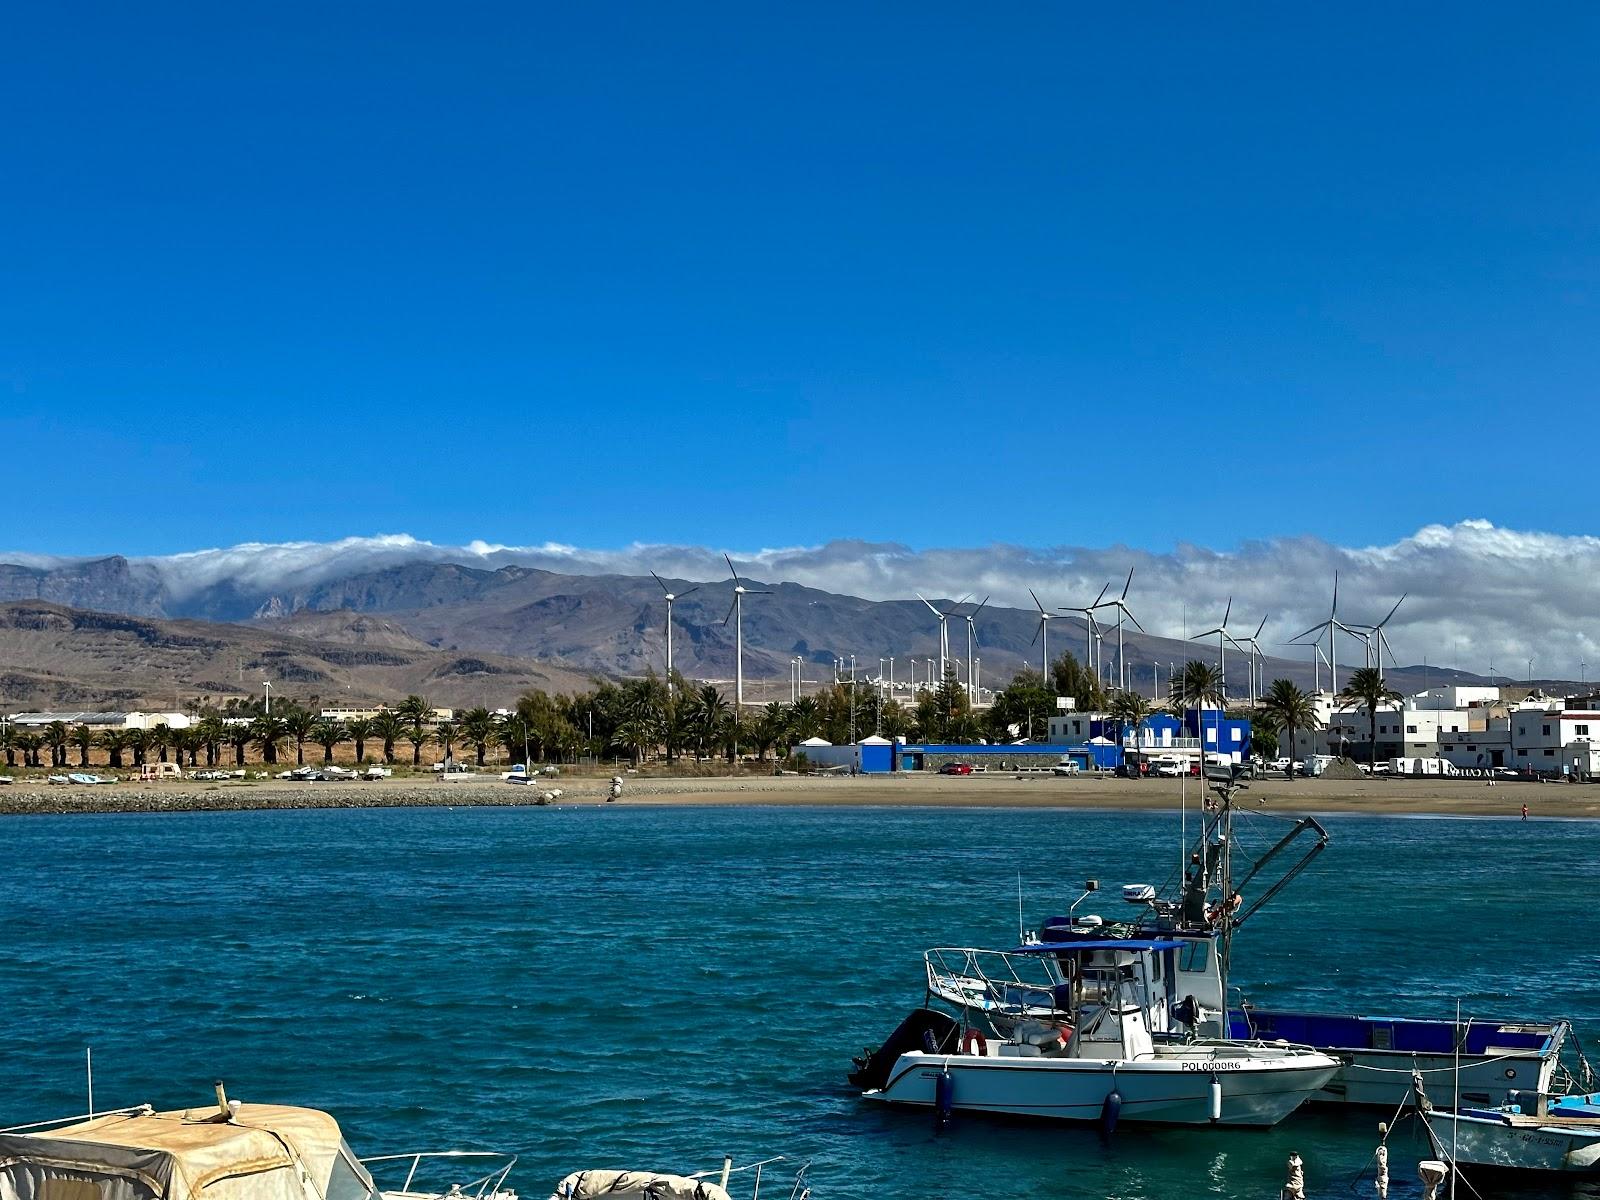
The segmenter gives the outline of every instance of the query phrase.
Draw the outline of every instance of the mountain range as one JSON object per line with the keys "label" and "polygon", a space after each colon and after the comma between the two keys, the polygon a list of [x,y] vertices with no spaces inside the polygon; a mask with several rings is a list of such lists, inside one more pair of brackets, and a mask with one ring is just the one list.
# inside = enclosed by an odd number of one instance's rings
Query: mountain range
{"label": "mountain range", "polygon": [[[488,569],[449,562],[418,561],[351,572],[292,587],[255,584],[228,574],[178,594],[149,565],[113,556],[46,565],[0,564],[0,700],[31,698],[29,703],[124,703],[141,693],[257,691],[262,677],[328,696],[380,699],[399,691],[423,691],[443,703],[507,703],[524,687],[573,688],[594,676],[633,677],[664,665],[663,587],[649,576],[565,574],[517,565]],[[854,655],[860,675],[875,675],[882,659],[895,658],[895,678],[926,677],[928,659],[938,654],[938,621],[920,599],[871,601],[794,584],[746,581],[773,594],[747,597],[744,612],[747,699],[786,698],[791,658],[801,658],[809,681],[831,678],[833,660]],[[732,602],[732,581],[665,581],[680,597],[673,610],[675,663],[688,676],[726,682],[734,675],[734,632],[724,621]],[[995,606],[981,610],[972,625],[985,686],[1000,686],[1021,667],[1041,663],[1038,611]],[[1132,686],[1148,693],[1188,657],[1216,659],[1216,638],[1197,641],[1144,635],[1129,625],[1123,632]],[[1084,656],[1086,627],[1082,618],[1059,614],[1049,623],[1050,650]],[[1401,690],[1479,677],[1435,668],[1395,667],[1387,675]],[[1312,685],[1309,650],[1297,649],[1294,657],[1268,657],[1264,675]],[[948,599],[935,599],[940,610],[958,612],[949,622],[950,654],[965,660],[969,602],[958,608]],[[1226,665],[1231,694],[1248,694],[1247,657],[1230,646]],[[1104,629],[1103,654],[1112,663],[1116,632]]]}

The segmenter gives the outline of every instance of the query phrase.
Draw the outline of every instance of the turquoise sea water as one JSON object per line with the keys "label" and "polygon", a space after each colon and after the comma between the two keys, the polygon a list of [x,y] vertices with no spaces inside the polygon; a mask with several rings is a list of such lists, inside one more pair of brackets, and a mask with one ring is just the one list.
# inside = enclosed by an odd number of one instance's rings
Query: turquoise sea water
{"label": "turquoise sea water", "polygon": [[[778,1153],[809,1160],[816,1197],[1275,1197],[1290,1149],[1303,1155],[1312,1197],[1373,1194],[1357,1177],[1375,1144],[1375,1116],[1304,1111],[1273,1131],[1121,1131],[1108,1146],[1091,1130],[958,1118],[942,1133],[924,1116],[859,1103],[843,1082],[851,1054],[881,1039],[921,996],[920,951],[931,944],[1005,945],[1015,937],[1018,870],[1031,924],[1066,907],[1082,878],[1160,883],[1180,856],[1176,814],[1061,812],[620,807],[321,811],[11,818],[0,822],[0,1070],[0,1125],[83,1111],[83,1046],[93,1044],[99,1104],[204,1105],[218,1076],[236,1099],[310,1104],[333,1111],[359,1154],[477,1146],[521,1153],[512,1183],[539,1198],[568,1170],[610,1164],[690,1170]],[[1600,1034],[1600,952],[1589,919],[1600,879],[1594,823],[1328,817],[1332,848],[1241,936],[1234,978],[1260,1002],[1449,1017],[1458,997],[1469,1015],[1572,1016],[1583,1033]],[[1391,1142],[1397,1196],[1412,1195],[1421,1142],[1403,1127]],[[1263,849],[1282,827],[1247,815],[1239,842]]]}

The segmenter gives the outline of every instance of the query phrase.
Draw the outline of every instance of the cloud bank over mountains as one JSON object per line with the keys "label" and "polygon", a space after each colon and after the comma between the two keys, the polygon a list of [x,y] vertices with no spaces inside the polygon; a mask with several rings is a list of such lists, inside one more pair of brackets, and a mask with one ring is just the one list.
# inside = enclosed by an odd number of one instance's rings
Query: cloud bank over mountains
{"label": "cloud bank over mountains", "polygon": [[[789,582],[873,600],[991,595],[991,604],[1031,609],[1030,587],[1047,607],[1088,604],[1108,581],[1114,595],[1131,566],[1135,573],[1128,604],[1149,633],[1179,637],[1213,627],[1232,597],[1231,627],[1240,638],[1268,616],[1261,643],[1272,653],[1309,654],[1275,647],[1328,614],[1334,574],[1340,572],[1339,617],[1347,623],[1372,623],[1384,615],[1403,592],[1409,596],[1387,630],[1398,660],[1487,673],[1524,678],[1532,656],[1534,677],[1579,678],[1600,670],[1600,538],[1508,530],[1477,519],[1430,526],[1388,545],[1343,547],[1312,537],[1250,541],[1228,552],[1186,544],[1164,554],[1115,546],[912,548],[897,543],[838,540],[816,546],[752,550],[727,548],[743,575],[768,583]],[[342,577],[423,561],[489,569],[517,565],[579,575],[619,574],[708,581],[726,578],[722,547],[637,545],[616,549],[589,549],[556,543],[516,546],[475,541],[464,546],[441,545],[398,534],[326,542],[255,543],[133,560],[134,569],[152,574],[175,600],[230,582],[239,592],[290,592]],[[73,560],[0,553],[0,561],[47,568]],[[1358,644],[1341,637],[1340,663],[1360,662]]]}

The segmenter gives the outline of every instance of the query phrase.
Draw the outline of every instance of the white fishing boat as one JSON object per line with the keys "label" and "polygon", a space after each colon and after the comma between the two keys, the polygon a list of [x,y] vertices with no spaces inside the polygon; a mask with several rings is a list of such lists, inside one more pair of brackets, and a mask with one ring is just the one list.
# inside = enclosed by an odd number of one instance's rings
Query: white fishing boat
{"label": "white fishing boat", "polygon": [[929,953],[939,962],[959,957],[975,987],[997,997],[1009,993],[1027,1006],[1028,1016],[982,1027],[931,1009],[920,1009],[852,1076],[870,1100],[935,1108],[943,1116],[954,1110],[1101,1123],[1108,1130],[1123,1122],[1267,1127],[1278,1123],[1324,1086],[1341,1066],[1333,1057],[1286,1043],[1205,1038],[1156,1041],[1151,1025],[1173,1009],[1193,1005],[1193,997],[1179,991],[1183,942],[1175,939],[1085,939],[1061,943],[1034,943],[1006,952],[946,948]]}
{"label": "white fishing boat", "polygon": [[[1187,853],[1187,869],[1161,889],[1145,884],[1126,884],[1120,895],[1132,916],[1075,915],[1080,904],[1101,891],[1092,880],[1066,915],[1050,917],[1031,939],[1044,941],[1174,938],[1186,944],[1180,959],[1181,995],[1194,997],[1195,1008],[1151,1013],[1155,1040],[1199,1036],[1282,1042],[1312,1047],[1340,1060],[1341,1068],[1314,1099],[1318,1103],[1395,1107],[1405,1102],[1414,1068],[1431,1080],[1459,1076],[1462,1102],[1485,1107],[1506,1104],[1511,1093],[1577,1090],[1594,1086],[1592,1074],[1573,1038],[1577,1067],[1564,1082],[1561,1055],[1572,1033],[1567,1021],[1408,1018],[1377,1014],[1302,1011],[1244,1002],[1224,1007],[1223,996],[1239,997],[1230,974],[1234,934],[1318,856],[1327,844],[1327,832],[1313,817],[1281,818],[1251,810],[1251,821],[1283,820],[1286,827],[1254,858],[1238,862],[1233,825],[1236,783],[1217,784],[1217,797]],[[973,981],[958,962],[927,962],[927,997],[1007,1031],[1009,1021],[1038,1018],[1038,1006],[1050,1000],[1010,979]],[[1061,981],[1040,979],[1047,990]]]}
{"label": "white fishing boat", "polygon": [[1531,1093],[1518,1094],[1515,1102],[1487,1108],[1464,1107],[1434,1108],[1419,1074],[1413,1078],[1413,1094],[1436,1156],[1461,1168],[1522,1173],[1549,1173],[1582,1176],[1600,1175],[1600,1093],[1549,1096]]}
{"label": "white fishing boat", "polygon": [[[216,1102],[200,1108],[157,1112],[149,1105],[86,1114],[0,1130],[0,1200],[364,1200],[433,1200],[445,1196],[470,1200],[517,1200],[504,1183],[515,1156],[455,1152],[383,1157],[373,1163],[411,1162],[401,1187],[384,1191],[346,1144],[333,1117],[314,1109],[272,1104],[244,1104],[228,1100],[219,1083]],[[418,1167],[425,1162],[453,1166],[452,1178],[437,1191],[418,1187]],[[458,1178],[463,1161],[477,1166],[485,1157],[499,1160],[487,1173],[467,1182]]]}

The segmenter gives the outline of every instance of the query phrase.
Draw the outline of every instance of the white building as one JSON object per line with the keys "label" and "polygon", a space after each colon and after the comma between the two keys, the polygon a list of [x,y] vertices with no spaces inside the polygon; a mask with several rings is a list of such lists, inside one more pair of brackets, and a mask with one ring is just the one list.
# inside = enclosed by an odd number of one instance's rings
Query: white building
{"label": "white building", "polygon": [[1521,769],[1530,769],[1542,774],[1562,774],[1568,759],[1577,760],[1590,742],[1600,744],[1600,710],[1566,710],[1558,700],[1547,707],[1524,703],[1508,714],[1511,731],[1512,759],[1508,765]]}
{"label": "white building", "polygon": [[1439,756],[1460,768],[1489,768],[1510,766],[1512,760],[1510,716],[1492,716],[1485,719],[1483,728],[1441,733],[1439,739]]}
{"label": "white building", "polygon": [[14,727],[34,729],[46,727],[58,721],[70,727],[81,725],[97,730],[114,729],[130,729],[149,730],[163,724],[172,729],[187,729],[193,722],[189,715],[178,712],[55,711],[19,713],[8,719]]}

